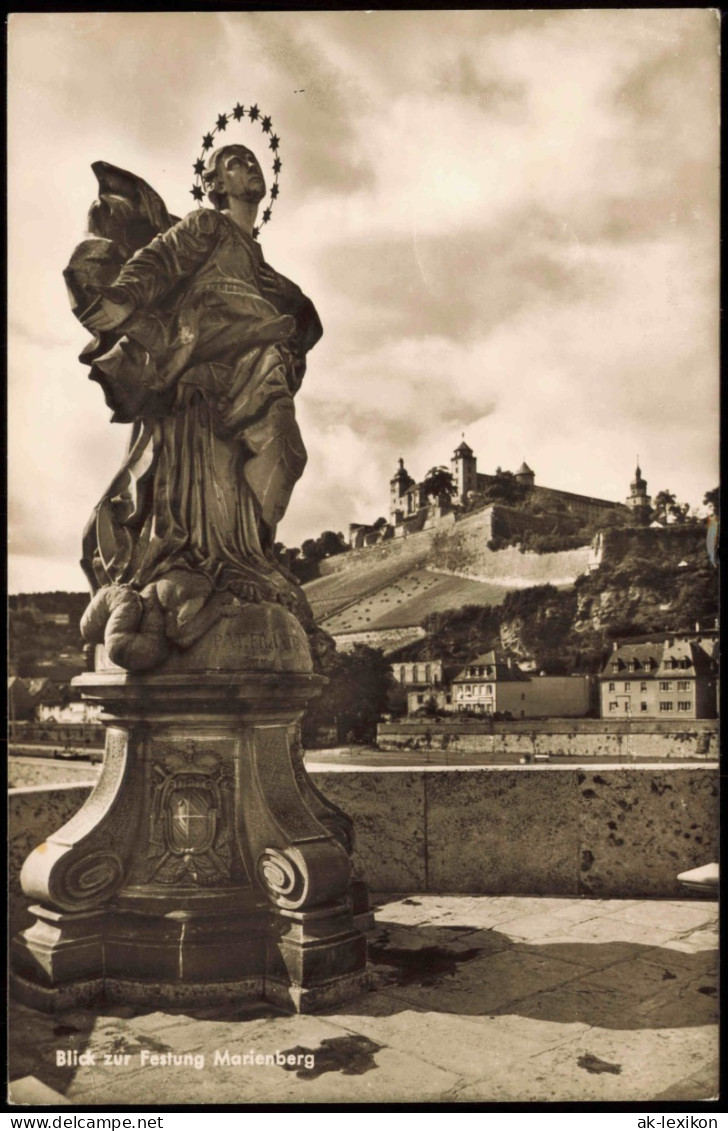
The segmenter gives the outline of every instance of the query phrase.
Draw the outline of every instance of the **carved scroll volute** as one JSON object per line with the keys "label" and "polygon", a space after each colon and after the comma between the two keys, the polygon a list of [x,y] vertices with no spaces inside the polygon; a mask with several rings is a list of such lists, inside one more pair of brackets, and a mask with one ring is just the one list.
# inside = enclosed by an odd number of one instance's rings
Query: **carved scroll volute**
{"label": "carved scroll volute", "polygon": [[[113,731],[108,734],[105,760],[101,776],[94,790],[81,809],[60,829],[28,856],[21,871],[20,880],[24,895],[47,906],[64,911],[90,910],[103,906],[112,898],[124,880],[125,861],[135,840],[135,822],[129,818],[135,807],[121,809],[117,802],[127,763],[127,735]],[[136,792],[130,782],[126,794]]]}
{"label": "carved scroll volute", "polygon": [[245,833],[255,864],[256,879],[274,904],[287,910],[303,910],[346,897],[351,877],[351,863],[346,851],[338,839],[308,807],[294,772],[286,726],[257,728],[251,741],[250,780],[241,782],[240,803],[245,819]]}
{"label": "carved scroll volute", "polygon": [[330,838],[319,841],[310,841],[304,844],[283,849],[267,848],[259,855],[256,870],[258,880],[270,898],[277,906],[290,910],[297,910],[317,906],[340,898],[347,890],[351,873],[350,861],[339,845]]}
{"label": "carved scroll volute", "polygon": [[64,845],[51,840],[39,846],[27,859],[21,872],[21,885],[26,896],[58,909],[69,911],[94,909],[104,905],[117,891],[125,877],[122,859],[114,852],[85,850],[82,845]]}

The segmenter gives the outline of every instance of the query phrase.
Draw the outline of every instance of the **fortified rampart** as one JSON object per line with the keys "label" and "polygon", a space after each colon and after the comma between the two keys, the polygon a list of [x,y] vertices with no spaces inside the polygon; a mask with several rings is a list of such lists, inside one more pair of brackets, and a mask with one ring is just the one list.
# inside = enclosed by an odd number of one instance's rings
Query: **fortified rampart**
{"label": "fortified rampart", "polygon": [[620,560],[629,554],[657,560],[664,566],[675,566],[688,554],[702,549],[705,545],[707,531],[705,526],[689,524],[675,524],[661,527],[607,529],[597,536],[598,543],[597,552],[602,563],[609,563]]}
{"label": "fortified rampart", "polygon": [[501,534],[518,513],[511,508],[487,507],[454,523],[434,527],[324,560],[320,567],[321,576],[304,587],[317,620],[336,636],[417,626],[433,611],[469,604],[482,605],[499,604],[510,590],[548,584],[567,587],[589,568],[590,546],[554,553],[521,553],[516,546],[493,552],[487,545],[495,533]]}
{"label": "fortified rampart", "polygon": [[539,529],[543,520],[522,514],[513,508],[494,506],[470,516],[450,528],[433,531],[431,551],[427,559],[427,568],[484,581],[498,580],[509,588],[529,587],[549,583],[556,586],[572,584],[579,575],[587,571],[590,557],[589,545],[575,549],[550,553],[521,552],[516,546],[494,551],[488,549],[488,542],[494,537],[507,535],[523,529]]}

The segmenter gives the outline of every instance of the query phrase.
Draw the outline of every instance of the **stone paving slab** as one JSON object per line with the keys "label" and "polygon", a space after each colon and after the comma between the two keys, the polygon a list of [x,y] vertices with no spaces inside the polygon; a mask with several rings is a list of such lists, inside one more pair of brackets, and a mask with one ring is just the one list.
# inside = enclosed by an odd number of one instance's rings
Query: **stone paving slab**
{"label": "stone paving slab", "polygon": [[428,1009],[466,1015],[480,1016],[492,1013],[515,1000],[528,997],[540,990],[564,984],[581,973],[580,969],[568,963],[525,954],[511,950],[500,952],[482,959],[473,960],[450,976],[432,985],[411,985],[397,986],[386,991],[404,1000]]}
{"label": "stone paving slab", "polygon": [[[580,1102],[630,1100],[696,1101],[715,1095],[717,1075],[716,903],[707,901],[603,900],[401,894],[379,902],[370,939],[373,991],[315,1016],[292,1016],[264,1003],[194,1010],[141,1008],[121,1005],[99,1011],[76,1009],[51,1017],[14,1004],[11,1023],[11,1079],[32,1076],[76,1106],[202,1104],[448,1102]],[[296,1065],[233,1063],[251,1052],[296,1056]],[[96,1064],[57,1063],[58,1049],[95,1054]],[[151,1056],[187,1058],[192,1063],[142,1064],[143,1049]]]}
{"label": "stone paving slab", "polygon": [[552,1025],[536,1032],[534,1026],[513,1028],[504,1040],[502,1018],[494,1016],[464,1017],[460,1015],[430,1011],[405,1003],[387,992],[377,992],[366,1003],[372,1014],[365,1016],[363,1010],[350,1014],[343,1013],[332,1019],[337,1025],[362,1034],[388,1047],[401,1049],[424,1061],[468,1078],[479,1077],[483,1072],[529,1058],[539,1051],[574,1040],[585,1026]]}
{"label": "stone paving slab", "polygon": [[[528,1102],[639,1102],[655,1098],[664,1089],[664,1083],[672,1076],[682,1077],[692,1066],[698,1071],[707,1059],[713,1061],[715,1054],[715,1033],[698,1030],[616,1032],[608,1029],[592,1028],[573,1041],[533,1056],[517,1070],[503,1071],[492,1070],[482,1079],[457,1089],[450,1097],[453,1101]],[[705,1099],[715,1092],[715,1077],[712,1085],[707,1081],[693,1084],[692,1091],[701,1090],[703,1095],[691,1097]]]}
{"label": "stone paving slab", "polygon": [[670,940],[664,944],[669,949],[690,954],[706,951],[716,951],[719,945],[719,935],[717,930],[707,927],[689,933]]}
{"label": "stone paving slab", "polygon": [[622,921],[652,928],[658,922],[660,929],[678,932],[692,930],[707,923],[717,922],[717,904],[704,902],[688,903],[660,902],[659,911],[655,906],[655,901],[646,901],[632,906],[621,907],[614,911],[610,917]]}

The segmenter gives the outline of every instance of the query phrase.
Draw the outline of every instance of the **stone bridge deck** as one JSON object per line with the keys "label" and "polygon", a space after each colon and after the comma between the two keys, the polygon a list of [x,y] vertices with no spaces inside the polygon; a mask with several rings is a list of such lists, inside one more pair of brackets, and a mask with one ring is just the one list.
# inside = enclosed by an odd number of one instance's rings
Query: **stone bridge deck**
{"label": "stone bridge deck", "polygon": [[99,1111],[113,1104],[168,1109],[176,1105],[244,1105],[451,1102],[529,1103],[649,1102],[653,1107],[686,1101],[701,1115],[713,1113],[697,1105],[716,1096],[718,1044],[716,1017],[717,903],[694,900],[665,901],[425,894],[381,897],[376,908],[377,925],[370,938],[372,990],[337,1009],[314,1016],[290,1016],[266,1005],[189,1011],[118,1007],[98,1011],[78,1010],[51,1017],[13,1006],[10,1033],[12,1097],[15,1103],[35,1107],[58,1104]]}

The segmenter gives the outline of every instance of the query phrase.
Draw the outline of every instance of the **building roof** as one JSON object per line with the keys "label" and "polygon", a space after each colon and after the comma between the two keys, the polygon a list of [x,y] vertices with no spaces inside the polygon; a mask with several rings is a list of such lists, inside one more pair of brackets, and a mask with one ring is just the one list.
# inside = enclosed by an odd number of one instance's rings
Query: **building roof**
{"label": "building roof", "polygon": [[662,662],[658,675],[675,675],[675,670],[667,665],[673,661],[678,661],[688,666],[677,670],[687,676],[708,677],[712,674],[713,664],[709,655],[696,642],[675,640],[665,644],[662,658]]}
{"label": "building roof", "polygon": [[629,664],[636,664],[636,670],[646,675],[653,675],[657,670],[661,662],[664,648],[664,638],[662,641],[622,644],[610,654],[601,672],[601,676],[612,678],[616,674],[614,665],[618,665],[618,672],[629,670]]}
{"label": "building roof", "polygon": [[454,454],[456,457],[457,455],[472,456],[473,455],[473,451],[469,446],[463,439],[458,447],[455,449]]}
{"label": "building roof", "polygon": [[[683,678],[711,675],[713,668],[712,660],[708,653],[695,642],[662,638],[661,641],[622,644],[610,654],[601,673],[601,679],[610,678],[630,671],[643,677],[664,678],[674,678],[677,672],[683,672]],[[673,661],[677,661],[687,666],[675,669],[671,666]]]}
{"label": "building roof", "polygon": [[[516,659],[500,649],[492,649],[472,659],[459,671],[452,683],[469,682],[475,679],[495,681],[511,681],[526,682],[530,679],[518,666]],[[472,667],[483,667],[487,670],[483,676],[471,676],[467,674]]]}
{"label": "building roof", "polygon": [[536,474],[530,468],[524,460],[521,465],[518,469],[515,474],[518,475],[523,475],[525,474],[532,475]]}
{"label": "building roof", "polygon": [[591,496],[584,495],[556,488],[552,488],[540,486],[537,486],[533,489],[543,495],[550,495],[563,498],[565,500],[574,500],[578,502],[595,505],[601,507],[609,507],[617,509],[625,509],[624,504]]}

